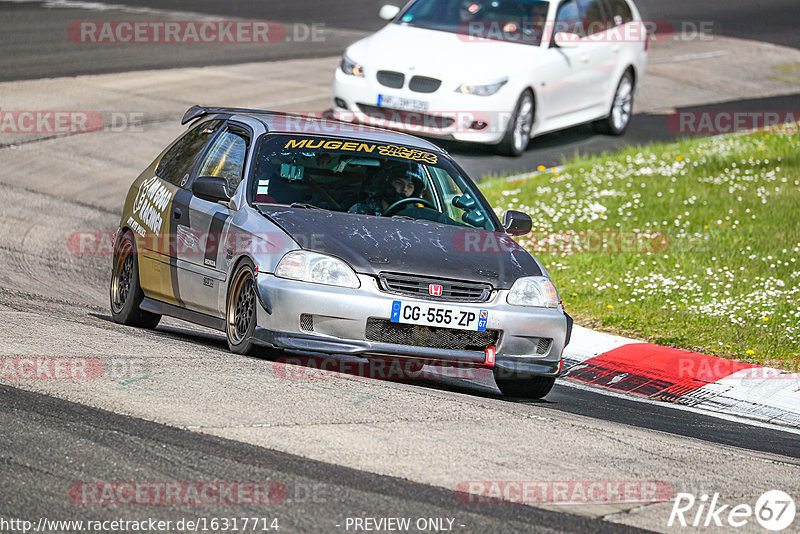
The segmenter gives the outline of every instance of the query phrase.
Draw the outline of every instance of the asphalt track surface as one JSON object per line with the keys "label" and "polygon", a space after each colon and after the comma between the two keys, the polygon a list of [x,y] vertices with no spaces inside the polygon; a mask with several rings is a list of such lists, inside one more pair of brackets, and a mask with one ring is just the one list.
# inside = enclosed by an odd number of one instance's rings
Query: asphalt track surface
{"label": "asphalt track surface", "polygon": [[[376,517],[451,518],[456,532],[522,532],[532,529],[538,532],[644,532],[600,520],[510,503],[463,503],[454,491],[368,473],[232,441],[182,430],[0,385],[0,424],[6,429],[15,429],[0,436],[3,464],[3,488],[0,515],[37,522],[42,517],[52,520],[142,520],[149,517],[176,522],[183,518],[261,517],[279,520],[280,532],[345,532],[346,517]],[[276,482],[286,487],[286,501],[258,506],[249,504],[199,505],[192,504],[127,507],[100,505],[78,506],[64,496],[74,481],[119,481],[133,478],[139,481],[225,482],[230,481]]]}
{"label": "asphalt track surface", "polygon": [[[0,60],[0,81],[159,68],[169,68],[336,55],[366,32],[376,31],[386,23],[377,17],[378,8],[388,0],[271,0],[267,2],[259,0],[182,0],[178,1],[130,0],[119,2],[86,2],[104,8],[78,9],[61,7],[64,0],[0,1],[0,48],[7,51]],[[306,40],[267,46],[194,46],[151,45],[145,54],[127,45],[102,45],[78,44],[68,39],[67,28],[71,22],[85,20],[157,20],[167,11],[177,12],[173,18],[183,20],[198,15],[255,20],[273,20],[285,23],[321,24],[328,30],[325,42]],[[691,30],[702,25],[716,35],[749,39],[800,48],[800,11],[795,0],[679,0],[667,2],[660,0],[640,0],[636,3],[645,19],[665,22],[676,31]],[[333,37],[337,29],[358,32],[348,37]],[[109,9],[108,4],[130,8]],[[151,13],[141,8],[157,10]]]}

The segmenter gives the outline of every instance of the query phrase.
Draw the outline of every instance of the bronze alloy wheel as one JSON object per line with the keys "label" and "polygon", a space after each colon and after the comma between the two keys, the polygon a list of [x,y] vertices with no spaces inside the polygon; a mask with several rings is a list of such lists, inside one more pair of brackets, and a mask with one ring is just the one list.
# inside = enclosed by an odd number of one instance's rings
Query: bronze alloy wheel
{"label": "bronze alloy wheel", "polygon": [[110,306],[113,320],[118,323],[130,326],[142,327],[151,329],[156,327],[162,316],[140,309],[145,296],[140,285],[136,244],[131,233],[127,231],[119,236],[116,243],[112,263],[112,274],[109,288]]}
{"label": "bronze alloy wheel", "polygon": [[134,274],[134,268],[133,264],[135,260],[133,252],[133,244],[128,240],[121,240],[114,263],[111,287],[111,303],[113,311],[118,314],[121,313],[130,295],[131,289],[131,285]]}
{"label": "bronze alloy wheel", "polygon": [[229,343],[234,346],[240,345],[247,340],[253,329],[256,318],[256,308],[257,302],[255,292],[255,279],[252,268],[248,265],[244,265],[238,271],[231,287],[228,304],[226,326]]}

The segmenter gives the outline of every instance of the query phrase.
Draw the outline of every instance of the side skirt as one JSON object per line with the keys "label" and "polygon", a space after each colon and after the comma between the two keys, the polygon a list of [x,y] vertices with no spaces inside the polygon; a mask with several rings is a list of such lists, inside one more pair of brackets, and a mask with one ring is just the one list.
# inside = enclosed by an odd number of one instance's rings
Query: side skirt
{"label": "side skirt", "polygon": [[149,298],[145,297],[140,305],[140,309],[156,314],[169,316],[197,324],[220,331],[225,331],[225,323],[224,319],[193,311]]}

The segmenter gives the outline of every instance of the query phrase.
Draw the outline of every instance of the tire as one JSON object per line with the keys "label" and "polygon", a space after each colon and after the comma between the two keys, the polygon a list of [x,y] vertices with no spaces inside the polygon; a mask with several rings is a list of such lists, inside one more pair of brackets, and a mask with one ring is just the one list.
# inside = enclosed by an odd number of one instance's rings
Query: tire
{"label": "tire", "polygon": [[531,90],[526,90],[520,95],[511,118],[508,123],[504,137],[497,146],[498,152],[503,155],[515,157],[519,157],[525,152],[530,140],[530,133],[532,129],[534,116],[534,98]]}
{"label": "tire", "polygon": [[250,340],[256,327],[258,301],[256,293],[255,267],[251,260],[245,258],[240,263],[231,279],[227,294],[225,319],[226,325],[226,334],[229,350],[237,354],[250,354],[256,346]]}
{"label": "tire", "polygon": [[109,294],[112,317],[115,322],[120,324],[151,329],[156,328],[162,316],[139,309],[144,298],[139,279],[136,245],[131,232],[127,231],[120,235],[115,244],[112,272]]}
{"label": "tire", "polygon": [[501,379],[495,378],[496,384],[504,396],[536,399],[544,398],[550,392],[554,385],[555,381],[555,377],[550,377],[539,376],[522,379],[520,378],[506,379]]}
{"label": "tire", "polygon": [[633,93],[633,76],[630,70],[626,70],[618,83],[611,105],[609,115],[605,118],[593,123],[594,130],[600,133],[618,136],[623,135],[627,129],[631,121],[634,96]]}

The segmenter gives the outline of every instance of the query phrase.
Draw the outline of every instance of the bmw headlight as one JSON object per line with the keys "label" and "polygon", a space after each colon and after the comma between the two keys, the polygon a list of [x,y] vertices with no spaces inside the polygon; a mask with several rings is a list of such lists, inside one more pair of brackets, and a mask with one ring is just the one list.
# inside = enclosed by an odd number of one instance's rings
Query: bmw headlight
{"label": "bmw headlight", "polygon": [[473,84],[463,83],[455,90],[459,93],[480,96],[489,96],[494,94],[499,91],[502,86],[508,82],[508,78],[506,77],[499,80],[485,84]]}
{"label": "bmw headlight", "polygon": [[516,280],[507,296],[507,302],[512,305],[536,307],[540,307],[555,308],[560,304],[560,299],[557,291],[553,283],[548,279],[544,277],[535,276],[533,277],[523,277]]}
{"label": "bmw headlight", "polygon": [[309,251],[293,251],[286,254],[280,261],[275,270],[275,276],[283,278],[327,285],[352,288],[360,288],[360,281],[352,268],[343,261],[337,258]]}
{"label": "bmw headlight", "polygon": [[345,54],[342,59],[340,65],[341,70],[346,74],[358,77],[365,77],[363,66],[359,63],[352,60]]}

